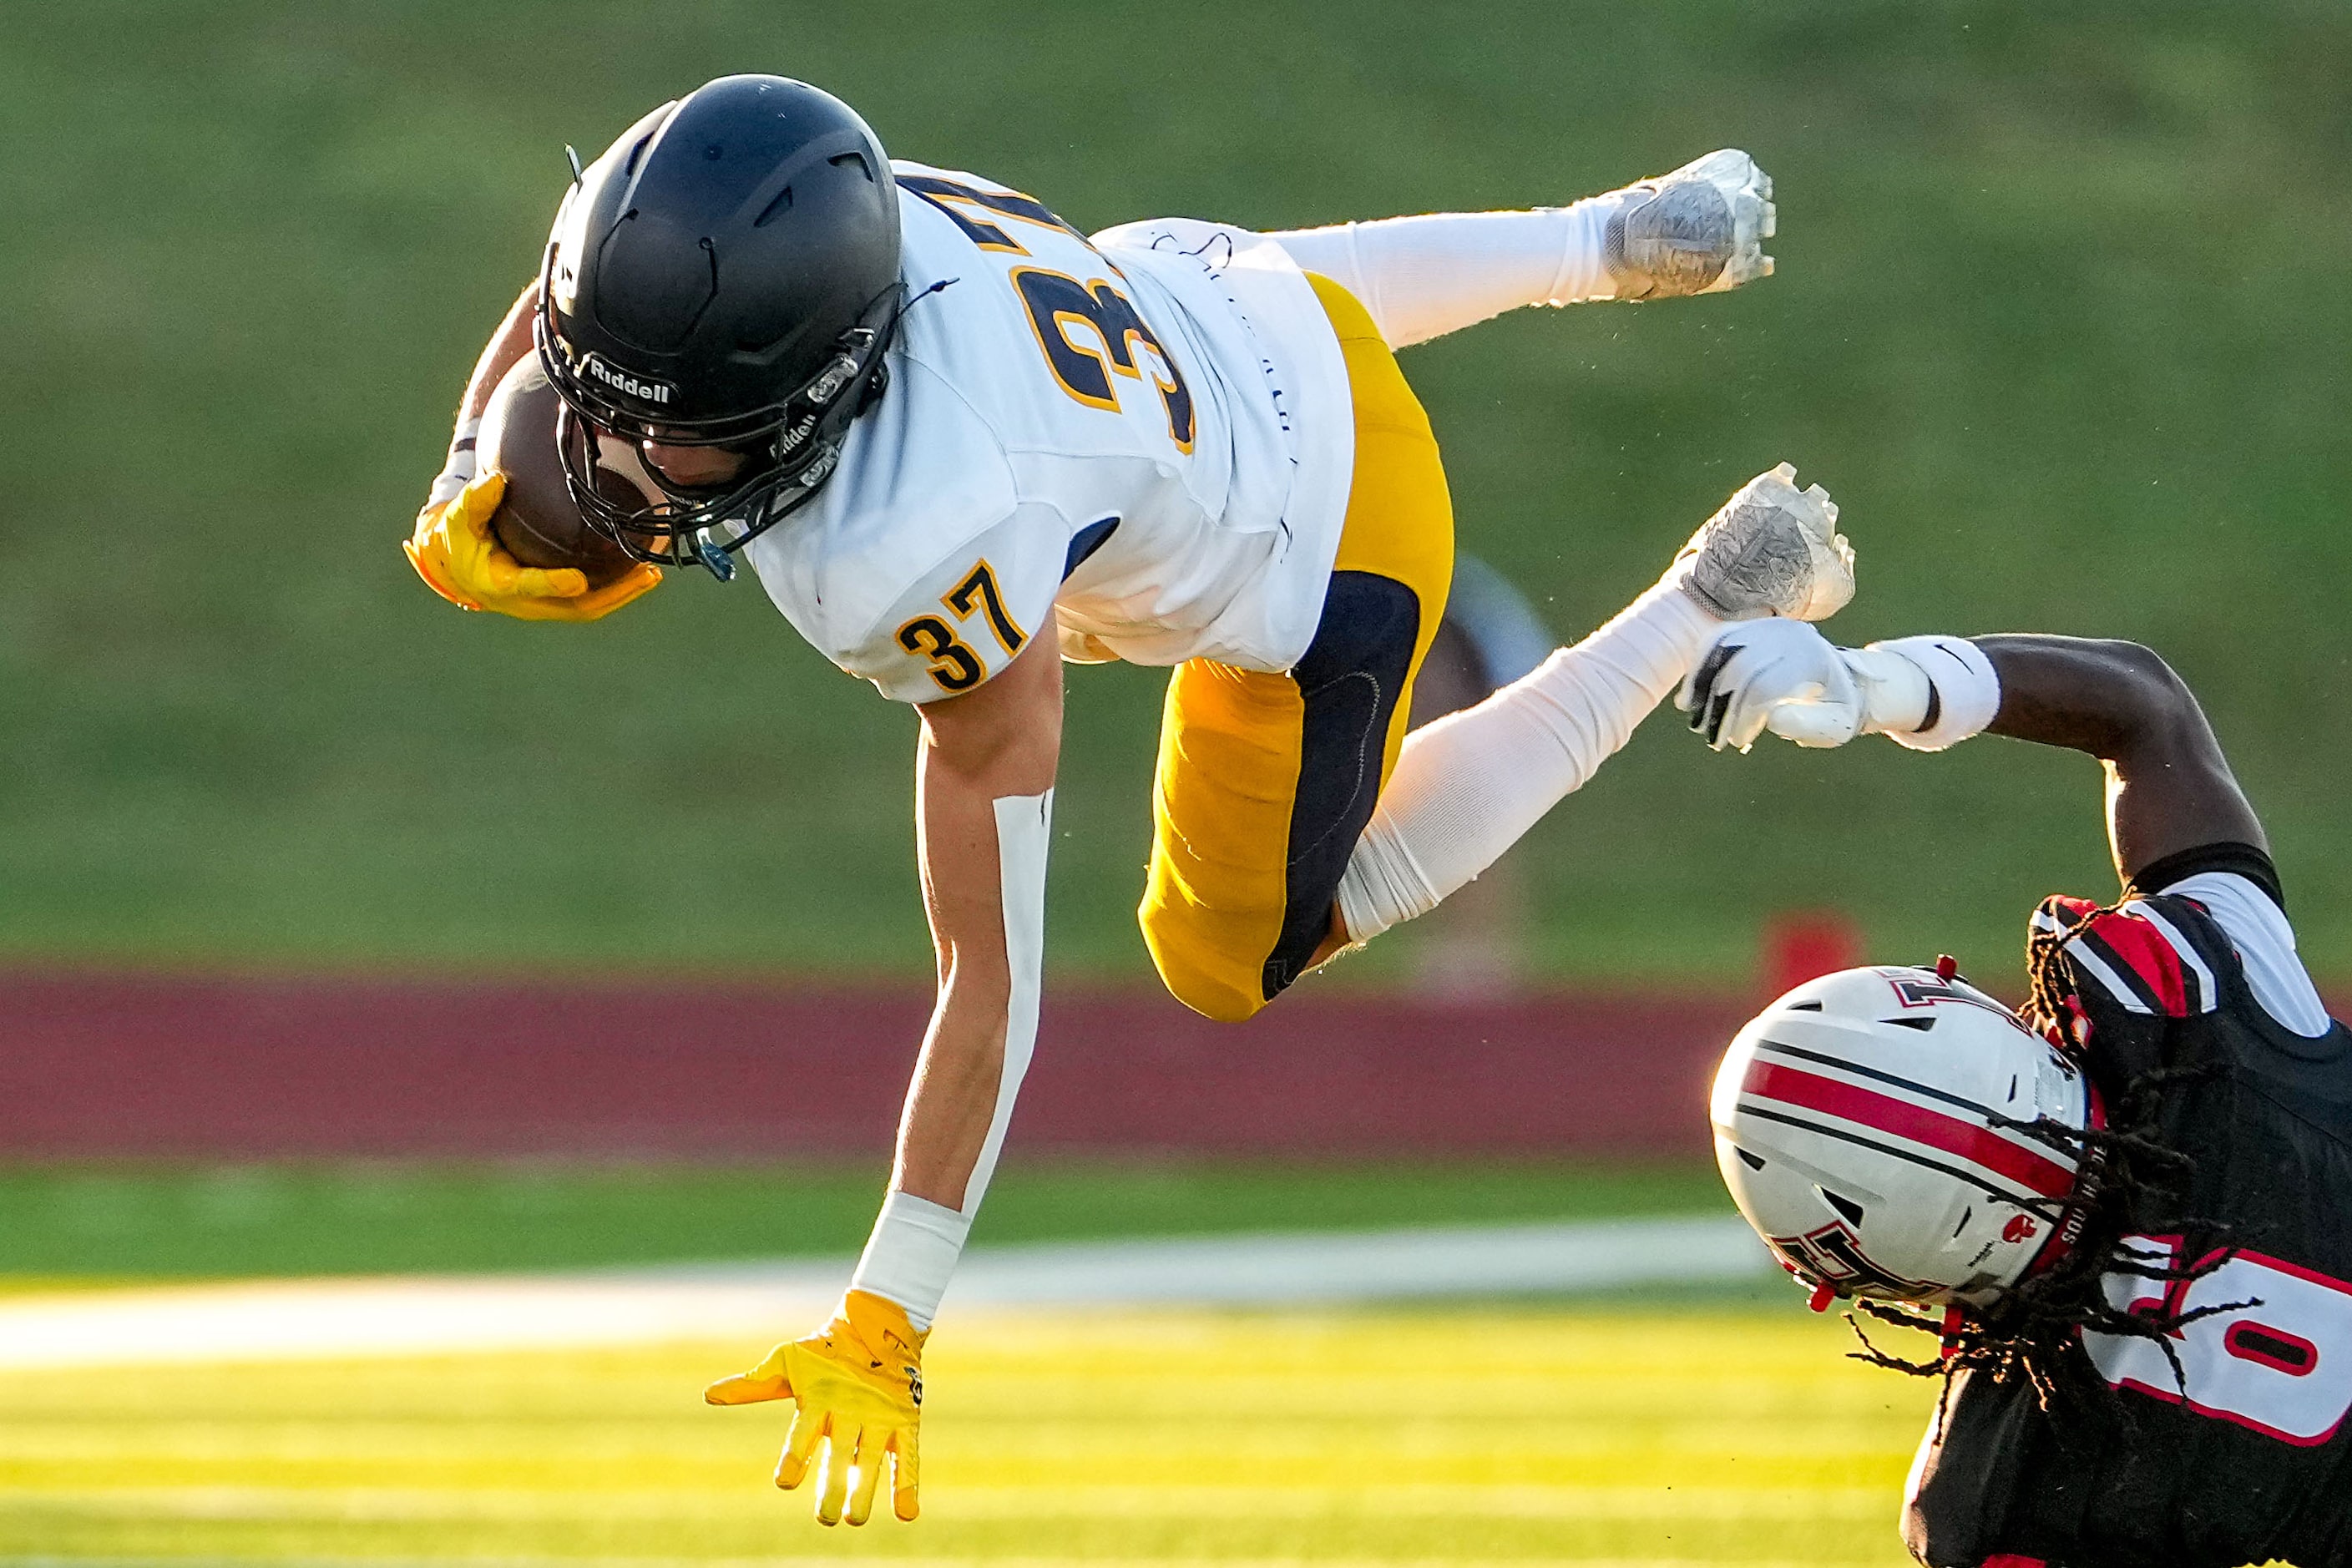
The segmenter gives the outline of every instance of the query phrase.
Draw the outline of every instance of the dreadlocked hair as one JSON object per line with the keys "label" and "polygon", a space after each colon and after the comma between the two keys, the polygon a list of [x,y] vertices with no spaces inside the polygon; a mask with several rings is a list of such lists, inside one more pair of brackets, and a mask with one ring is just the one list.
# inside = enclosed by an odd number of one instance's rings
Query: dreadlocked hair
{"label": "dreadlocked hair", "polygon": [[[2181,1299],[2172,1288],[2206,1277],[2233,1256],[2226,1227],[2180,1209],[2195,1163],[2158,1136],[2167,1092],[2215,1075],[2217,1067],[2156,1069],[2135,1078],[2113,1101],[2105,1128],[2077,1130],[2048,1118],[1996,1121],[2074,1157],[2082,1174],[2064,1199],[2026,1205],[2053,1227],[2053,1243],[2068,1248],[2055,1264],[2006,1289],[1989,1308],[1942,1312],[1929,1307],[1856,1298],[1853,1305],[1864,1317],[1941,1336],[1941,1353],[1932,1361],[1913,1361],[1881,1351],[1852,1312],[1847,1319],[1863,1348],[1852,1358],[1916,1376],[1943,1378],[1946,1401],[1958,1373],[1980,1371],[1995,1382],[2023,1381],[2045,1413],[2062,1405],[2095,1418],[2118,1416],[2121,1407],[2081,1346],[2083,1332],[2146,1340],[2158,1345],[2185,1394],[2185,1373],[2173,1340],[2189,1322],[2255,1305],[2247,1300],[2178,1310],[2165,1305],[2128,1311],[2111,1303],[2103,1281],[2110,1274],[2148,1280],[2164,1304]],[[2027,1022],[2063,1048],[2079,1048],[2083,1011],[2063,953],[2070,931],[2036,925],[2029,933]],[[2128,1235],[2152,1233],[2199,1237],[2202,1242],[2171,1259],[2126,1242]]]}
{"label": "dreadlocked hair", "polygon": [[[2026,957],[2029,993],[2020,1013],[2026,1025],[2063,1048],[2079,1048],[2083,1043],[2076,1032],[2084,1012],[2068,967],[2063,961],[2065,944],[2072,934],[2071,929],[2043,926],[2038,920],[2029,927]],[[2084,918],[2088,920],[2119,906],[2105,906]]]}
{"label": "dreadlocked hair", "polygon": [[2252,1301],[2209,1305],[2182,1311],[2162,1305],[2131,1311],[2116,1306],[2105,1292],[2105,1277],[2120,1275],[2152,1282],[2160,1303],[2179,1299],[2170,1288],[2206,1277],[2229,1259],[2230,1248],[2190,1248],[2177,1259],[2128,1244],[2128,1234],[2149,1230],[2220,1237],[2222,1226],[2182,1213],[2177,1203],[2193,1163],[2151,1135],[2162,1090],[2210,1074],[2200,1068],[2145,1074],[2121,1100],[2122,1119],[2103,1130],[2076,1130],[2046,1120],[2012,1125],[2080,1154],[2084,1175],[2073,1195],[2058,1204],[2032,1205],[2072,1247],[2054,1266],[2011,1287],[1989,1308],[1935,1315],[1929,1308],[1857,1298],[1855,1310],[1880,1321],[1941,1334],[1941,1354],[1933,1361],[1916,1361],[1887,1353],[1872,1342],[1857,1317],[1847,1315],[1862,1348],[1853,1358],[1910,1374],[1944,1378],[1947,1399],[1954,1374],[1979,1370],[1996,1381],[2023,1380],[2044,1412],[2063,1405],[2082,1412],[2114,1410],[2109,1390],[2081,1347],[2083,1332],[2149,1340],[2158,1346],[2185,1393],[2185,1373],[2172,1341],[2179,1329],[2202,1318],[2242,1310]]}

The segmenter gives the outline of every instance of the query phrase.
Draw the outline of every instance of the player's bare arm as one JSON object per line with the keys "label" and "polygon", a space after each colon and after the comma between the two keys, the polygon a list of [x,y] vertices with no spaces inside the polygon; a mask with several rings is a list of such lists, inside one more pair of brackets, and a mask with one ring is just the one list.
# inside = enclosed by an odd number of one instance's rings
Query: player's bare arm
{"label": "player's bare arm", "polygon": [[960,1212],[996,1114],[1015,977],[1007,950],[999,801],[1041,797],[1053,788],[1062,725],[1062,665],[1055,649],[1040,639],[1013,659],[1003,674],[969,693],[922,705],[918,768],[918,832],[923,890],[937,957],[938,999],[901,1123],[893,1189]]}
{"label": "player's bare arm", "polygon": [[1882,733],[1915,750],[1940,750],[1978,731],[2084,752],[2104,763],[2111,845],[2118,875],[2128,883],[2143,869],[2182,851],[2211,844],[2242,843],[2267,851],[2267,839],[2193,693],[2158,654],[2135,643],[2036,634],[1911,637],[1855,649],[1836,647],[1808,626],[1780,625],[1733,627],[1715,638],[1681,698],[1694,725],[1713,745],[1745,748],[1767,729],[1808,747],[1838,745],[1858,733]]}
{"label": "player's bare arm", "polygon": [[1987,732],[2087,752],[2105,764],[2110,841],[2118,874],[2128,883],[2145,868],[2182,851],[2214,843],[2240,842],[2268,851],[2267,838],[2193,692],[2158,653],[2134,643],[2039,635],[1996,635],[1971,639],[1988,657],[2000,681],[2000,703]]}
{"label": "player's bare arm", "polygon": [[[458,409],[457,426],[459,433],[478,426],[495,388],[513,365],[533,352],[532,327],[539,295],[536,278],[526,284],[485,345],[467,381]],[[436,500],[447,498],[436,494]]]}
{"label": "player's bare arm", "polygon": [[918,830],[923,889],[937,954],[938,998],[903,1112],[892,1185],[882,1220],[834,1321],[810,1338],[777,1346],[761,1366],[712,1384],[707,1397],[721,1405],[793,1399],[797,1411],[774,1479],[789,1489],[817,1470],[820,1521],[866,1523],[887,1471],[898,1518],[918,1514],[921,1346],[1003,1135],[1034,1027],[1045,837],[1063,720],[1061,665],[1054,647],[1039,641],[973,691],[919,706]]}

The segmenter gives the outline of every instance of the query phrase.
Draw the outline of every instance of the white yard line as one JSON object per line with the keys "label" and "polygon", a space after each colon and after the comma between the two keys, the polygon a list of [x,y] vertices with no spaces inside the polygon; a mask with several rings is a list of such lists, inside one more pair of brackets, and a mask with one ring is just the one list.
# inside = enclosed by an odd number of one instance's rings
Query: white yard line
{"label": "white yard line", "polygon": [[[0,1370],[122,1363],[394,1356],[770,1335],[828,1308],[846,1280],[848,1262],[736,1263],[545,1275],[336,1279],[178,1286],[0,1299]],[[1768,1274],[1768,1256],[1739,1218],[1709,1216],[1569,1224],[1266,1235],[973,1248],[961,1266],[950,1299],[955,1308],[1104,1305],[1278,1307],[1495,1295],[1585,1292],[1633,1286],[1737,1281]]]}

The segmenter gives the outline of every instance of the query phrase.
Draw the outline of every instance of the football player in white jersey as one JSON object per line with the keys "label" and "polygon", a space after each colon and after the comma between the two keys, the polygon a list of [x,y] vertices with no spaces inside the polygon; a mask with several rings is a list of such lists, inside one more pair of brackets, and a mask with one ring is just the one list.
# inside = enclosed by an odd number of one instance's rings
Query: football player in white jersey
{"label": "football player in white jersey", "polygon": [[[1625,613],[1477,707],[1403,736],[1412,679],[1443,616],[1454,546],[1437,445],[1391,352],[1522,305],[1706,293],[1769,272],[1769,182],[1736,151],[1566,208],[1404,218],[1273,235],[1173,218],[1081,236],[1035,199],[976,175],[890,160],[849,108],[805,83],[747,75],[722,79],[650,113],[581,174],[564,197],[541,268],[477,364],[448,464],[406,548],[421,576],[453,603],[529,618],[593,620],[654,587],[665,564],[751,565],[782,614],[828,658],[919,712],[919,850],[940,981],[881,1217],[838,1315],[709,1393],[714,1404],[792,1397],[798,1410],[776,1479],[789,1488],[820,1464],[819,1518],[863,1522],[887,1468],[898,1516],[914,1517],[920,1347],[993,1167],[1036,1029],[1045,868],[1066,659],[1171,666],[1141,930],[1171,992],[1213,1018],[1247,1018],[1306,971],[1468,882],[1621,744],[1725,620],[1830,615],[1852,594],[1851,559],[1826,497],[1779,468],[1742,488]],[[564,458],[582,512],[642,563],[594,590],[579,571],[524,568],[488,531],[500,479],[472,474],[473,431],[493,387],[532,345],[565,405]],[[596,467],[623,469],[651,500],[616,503]]]}

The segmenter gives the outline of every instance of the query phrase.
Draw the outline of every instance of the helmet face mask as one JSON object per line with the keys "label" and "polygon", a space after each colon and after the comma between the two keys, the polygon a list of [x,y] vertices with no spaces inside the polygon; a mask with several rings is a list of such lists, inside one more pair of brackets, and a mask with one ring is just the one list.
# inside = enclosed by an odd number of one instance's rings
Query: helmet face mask
{"label": "helmet face mask", "polygon": [[1992,997],[1936,969],[1862,968],[1819,978],[1779,998],[1738,1033],[1719,1068],[1710,1105],[1719,1169],[1742,1213],[1786,1268],[1814,1289],[1817,1307],[1835,1296],[1984,1308],[2066,1245],[2053,1242],[2075,1222],[2088,1166],[2080,1133],[2099,1124],[2096,1099],[2077,1068]]}
{"label": "helmet face mask", "polygon": [[[728,556],[812,498],[835,468],[851,424],[886,385],[885,362],[903,310],[896,186],[878,141],[848,107],[808,85],[772,77],[725,77],[646,117],[583,172],[566,196],[542,261],[534,337],[541,361],[576,426],[559,442],[572,498],[586,521],[639,561],[705,564],[722,578],[732,574]],[[634,508],[594,481],[597,466],[613,467],[611,442],[637,453],[649,445],[726,449],[746,459],[726,480],[688,485],[635,461],[646,504]]]}
{"label": "helmet face mask", "polygon": [[[586,522],[637,560],[662,564],[703,563],[723,578],[732,574],[722,560],[807,501],[831,475],[848,426],[887,381],[882,358],[896,330],[898,301],[896,289],[876,303],[887,309],[880,330],[861,324],[842,335],[836,353],[807,383],[774,405],[738,416],[683,423],[637,414],[602,389],[600,381],[621,378],[593,353],[575,365],[555,328],[544,273],[535,341],[565,406],[561,416],[585,427],[586,440],[558,432],[567,485]],[[648,445],[722,449],[744,458],[743,466],[727,481],[698,485],[673,480],[656,464],[640,462],[642,472],[665,499],[635,510],[615,504],[593,479],[600,437],[636,448]]]}

